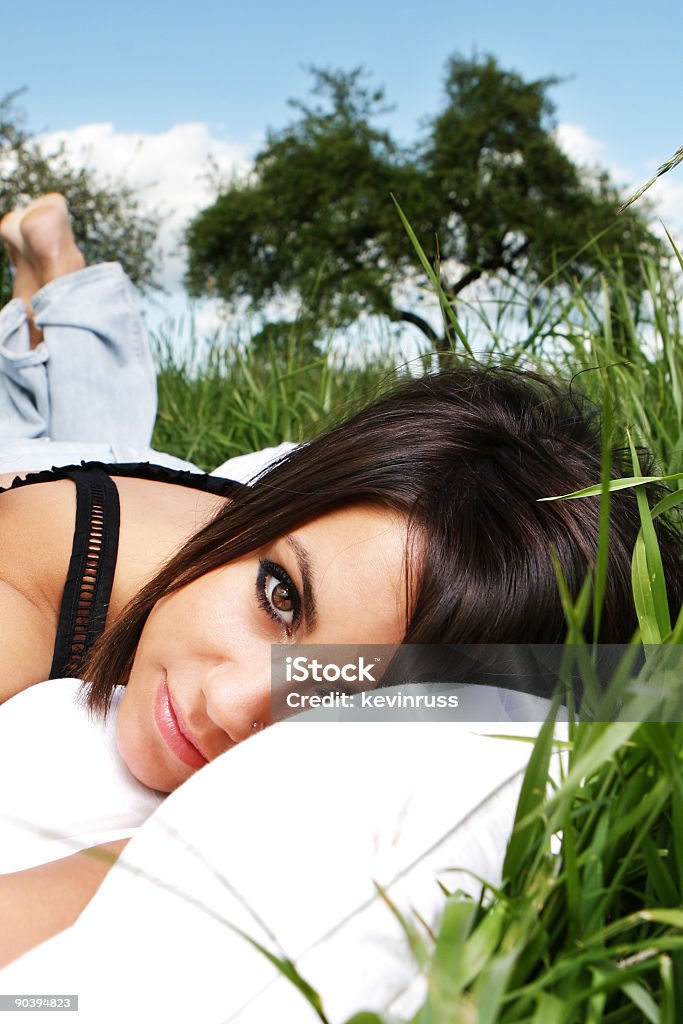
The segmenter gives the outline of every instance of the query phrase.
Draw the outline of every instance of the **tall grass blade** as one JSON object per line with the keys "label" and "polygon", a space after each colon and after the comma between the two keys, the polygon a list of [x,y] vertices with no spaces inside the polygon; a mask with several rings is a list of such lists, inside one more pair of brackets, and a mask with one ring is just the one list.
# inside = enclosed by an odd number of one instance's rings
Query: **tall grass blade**
{"label": "tall grass blade", "polygon": [[621,206],[618,211],[620,213],[624,212],[627,208],[637,201],[661,176],[673,169],[683,160],[683,147],[681,147],[666,161],[660,166],[652,177],[626,200]]}
{"label": "tall grass blade", "polygon": [[440,277],[430,263],[414,231],[396,198],[392,194],[392,199],[408,236],[429,279],[437,294],[446,324],[450,323],[468,355],[474,360],[474,354],[449,300],[442,287]]}

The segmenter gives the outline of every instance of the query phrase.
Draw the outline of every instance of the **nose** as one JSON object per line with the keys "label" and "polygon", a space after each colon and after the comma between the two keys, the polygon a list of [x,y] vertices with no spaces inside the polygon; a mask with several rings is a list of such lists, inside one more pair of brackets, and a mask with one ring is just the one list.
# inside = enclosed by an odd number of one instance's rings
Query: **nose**
{"label": "nose", "polygon": [[272,723],[271,670],[269,658],[247,664],[242,661],[218,667],[207,674],[203,686],[207,713],[211,721],[234,743],[241,742]]}

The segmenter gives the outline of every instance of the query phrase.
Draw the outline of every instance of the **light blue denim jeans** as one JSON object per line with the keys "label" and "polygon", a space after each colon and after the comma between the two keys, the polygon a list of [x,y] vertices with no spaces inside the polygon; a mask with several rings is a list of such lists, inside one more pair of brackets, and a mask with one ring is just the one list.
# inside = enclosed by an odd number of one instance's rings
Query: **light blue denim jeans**
{"label": "light blue denim jeans", "polygon": [[132,286],[118,262],[94,265],[57,279],[38,291],[32,301],[36,324],[44,331],[44,341],[31,351],[26,313],[21,299],[12,300],[0,313],[0,440],[40,438],[66,442],[105,443],[139,449],[149,446],[157,409],[156,378],[144,323],[136,307]]}

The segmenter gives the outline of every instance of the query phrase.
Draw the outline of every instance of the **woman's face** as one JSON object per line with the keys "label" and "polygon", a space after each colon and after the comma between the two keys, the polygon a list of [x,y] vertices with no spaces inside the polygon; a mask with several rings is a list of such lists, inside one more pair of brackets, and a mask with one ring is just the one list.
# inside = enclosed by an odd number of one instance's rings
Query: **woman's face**
{"label": "woman's face", "polygon": [[277,643],[391,644],[400,642],[406,627],[406,522],[401,516],[364,506],[330,513],[209,574],[157,602],[145,624],[117,719],[117,737],[120,753],[132,773],[148,787],[170,792],[207,762],[245,739],[271,720],[271,645]]}

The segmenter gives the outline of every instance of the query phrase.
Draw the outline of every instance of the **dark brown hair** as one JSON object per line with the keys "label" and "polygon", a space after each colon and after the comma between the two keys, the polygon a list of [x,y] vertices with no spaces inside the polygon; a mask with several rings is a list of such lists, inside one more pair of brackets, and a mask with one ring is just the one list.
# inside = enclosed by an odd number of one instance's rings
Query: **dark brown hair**
{"label": "dark brown hair", "polygon": [[[104,634],[86,660],[81,672],[90,683],[88,702],[93,709],[107,710],[115,684],[126,683],[146,619],[158,600],[207,573],[258,548],[313,519],[344,507],[366,504],[406,514],[414,540],[415,601],[407,620],[406,643],[555,643],[565,638],[566,627],[552,560],[555,551],[571,593],[577,595],[596,556],[599,528],[599,498],[541,503],[537,499],[566,493],[599,482],[601,470],[600,426],[596,411],[580,394],[539,375],[514,370],[465,367],[410,380],[319,437],[290,452],[227,505],[167,563]],[[606,643],[628,643],[637,625],[631,594],[631,556],[641,522],[633,489],[611,495],[609,563],[599,639]],[[670,524],[657,524],[672,613],[676,614],[683,599],[683,560],[677,533]],[[622,453],[614,450],[612,476],[631,475]]]}

